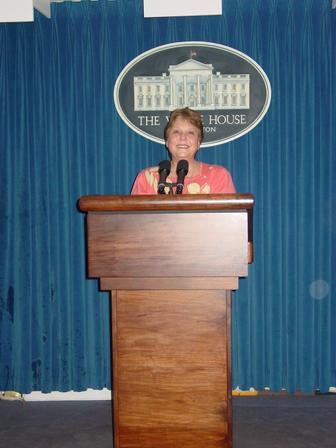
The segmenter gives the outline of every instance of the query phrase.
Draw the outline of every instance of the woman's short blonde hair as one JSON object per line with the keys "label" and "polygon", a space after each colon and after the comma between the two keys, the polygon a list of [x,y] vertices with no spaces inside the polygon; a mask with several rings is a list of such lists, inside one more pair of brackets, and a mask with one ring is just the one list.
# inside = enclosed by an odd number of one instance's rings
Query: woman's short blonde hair
{"label": "woman's short blonde hair", "polygon": [[169,120],[164,130],[164,137],[165,141],[167,141],[170,129],[174,124],[177,118],[182,118],[186,120],[196,127],[199,131],[200,142],[202,142],[204,137],[203,126],[202,119],[200,113],[187,107],[183,108],[173,110],[170,115]]}

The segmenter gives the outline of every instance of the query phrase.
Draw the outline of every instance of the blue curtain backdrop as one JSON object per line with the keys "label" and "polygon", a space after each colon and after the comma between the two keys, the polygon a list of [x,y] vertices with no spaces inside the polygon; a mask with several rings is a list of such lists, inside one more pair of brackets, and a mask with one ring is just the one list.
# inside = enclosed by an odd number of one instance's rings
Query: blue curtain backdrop
{"label": "blue curtain backdrop", "polygon": [[119,72],[135,56],[153,47],[177,41],[194,40],[217,42],[242,51],[257,61],[269,76],[273,95],[268,115],[252,132],[230,143],[201,151],[200,159],[224,165],[231,171],[238,191],[254,193],[256,202],[254,218],[255,262],[250,268],[249,279],[240,281],[240,289],[234,296],[233,341],[234,386],[296,391],[326,390],[336,383],[336,230],[335,79],[336,19],[329,0],[224,0],[223,16],[143,19],[142,1],[126,0],[53,4],[51,21],[37,13],[33,24],[0,24],[0,165],[0,390],[43,391],[110,387],[109,301],[107,293],[99,293],[96,280],[86,280],[84,217],[76,208],[78,197],[88,194],[127,194],[136,174],[142,167],[155,164],[165,156],[164,148],[132,132],[120,119],[113,104],[113,87]]}

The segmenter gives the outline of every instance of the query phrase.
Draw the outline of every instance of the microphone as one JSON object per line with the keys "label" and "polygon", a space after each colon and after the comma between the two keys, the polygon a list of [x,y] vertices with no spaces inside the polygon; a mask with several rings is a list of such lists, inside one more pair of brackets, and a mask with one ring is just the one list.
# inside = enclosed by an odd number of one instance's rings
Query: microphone
{"label": "microphone", "polygon": [[159,163],[159,171],[158,169],[159,174],[158,193],[159,194],[165,194],[165,182],[167,178],[170,173],[171,167],[171,162],[168,160],[164,160]]}
{"label": "microphone", "polygon": [[180,160],[177,165],[177,167],[176,171],[177,177],[176,194],[182,194],[184,183],[185,176],[187,175],[188,171],[188,161],[184,160]]}

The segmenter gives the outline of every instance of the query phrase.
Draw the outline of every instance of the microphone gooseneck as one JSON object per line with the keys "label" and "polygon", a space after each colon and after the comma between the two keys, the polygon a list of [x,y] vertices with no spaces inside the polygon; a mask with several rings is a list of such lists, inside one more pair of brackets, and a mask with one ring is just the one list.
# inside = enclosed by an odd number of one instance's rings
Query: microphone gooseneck
{"label": "microphone gooseneck", "polygon": [[188,172],[188,161],[184,160],[180,160],[177,165],[176,172],[177,176],[176,193],[177,194],[182,194],[184,185],[184,179]]}
{"label": "microphone gooseneck", "polygon": [[158,173],[159,171],[159,176],[158,191],[157,189],[158,194],[165,194],[165,183],[167,178],[170,173],[171,167],[171,162],[168,160],[164,160],[159,163],[159,168]]}

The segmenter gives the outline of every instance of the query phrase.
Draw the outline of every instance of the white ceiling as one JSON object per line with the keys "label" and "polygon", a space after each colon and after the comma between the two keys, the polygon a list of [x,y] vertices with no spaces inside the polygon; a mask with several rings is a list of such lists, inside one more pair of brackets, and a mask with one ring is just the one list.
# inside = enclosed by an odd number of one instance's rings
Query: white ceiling
{"label": "white ceiling", "polygon": [[[33,4],[35,9],[36,9],[50,19],[51,15],[51,9],[50,4],[53,3],[61,3],[65,1],[80,2],[83,0],[33,0]],[[93,1],[100,1],[98,0],[90,0]],[[107,0],[110,1],[116,1],[114,0]]]}
{"label": "white ceiling", "polygon": [[[51,11],[50,4],[53,3],[61,3],[65,1],[80,2],[83,0],[33,0],[34,7],[38,10],[43,14],[50,18],[51,16]],[[336,0],[330,0],[332,8],[336,8]],[[89,0],[92,1],[100,1],[98,0]],[[110,1],[117,1],[115,0],[107,0]],[[136,1],[140,1],[138,0],[133,0]],[[224,6],[225,8],[225,3]]]}
{"label": "white ceiling", "polygon": [[[6,17],[8,17],[8,9],[10,13],[9,16],[14,17],[9,20],[12,21],[22,21],[22,8],[30,6],[30,15],[32,15],[32,6],[47,17],[51,18],[51,3],[62,3],[65,1],[80,2],[85,0],[13,0],[0,0],[0,16],[0,22],[7,22]],[[336,0],[330,0],[330,4],[332,8],[336,8]],[[94,2],[100,1],[98,0],[88,0]],[[30,19],[26,19],[31,21],[33,17],[30,17]],[[119,1],[117,0],[106,0],[109,1]],[[224,0],[224,4],[223,8],[225,8],[225,0]],[[4,16],[4,20],[1,19],[2,16]],[[199,0],[205,2],[207,0]],[[132,0],[135,1],[142,1],[140,0]],[[30,5],[27,4],[30,3]],[[18,17],[18,19],[15,18]]]}

